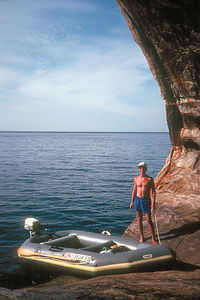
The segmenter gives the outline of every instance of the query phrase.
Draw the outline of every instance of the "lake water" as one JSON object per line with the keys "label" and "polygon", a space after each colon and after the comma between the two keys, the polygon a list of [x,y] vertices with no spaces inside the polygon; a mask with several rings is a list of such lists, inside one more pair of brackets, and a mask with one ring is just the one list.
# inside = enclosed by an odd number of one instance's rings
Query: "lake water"
{"label": "lake water", "polygon": [[122,235],[125,230],[135,217],[135,212],[129,209],[133,184],[133,179],[138,173],[137,164],[141,161],[146,161],[149,175],[155,178],[163,166],[170,150],[171,144],[168,133],[110,133],[30,132],[0,132],[0,201],[1,205],[0,216],[0,278],[6,274],[13,274],[19,271],[19,263],[16,253],[17,249],[28,236],[28,232],[23,229],[23,225],[25,217],[34,217],[39,219],[42,225],[53,230],[77,229],[99,233],[103,230],[108,230],[116,235]]}

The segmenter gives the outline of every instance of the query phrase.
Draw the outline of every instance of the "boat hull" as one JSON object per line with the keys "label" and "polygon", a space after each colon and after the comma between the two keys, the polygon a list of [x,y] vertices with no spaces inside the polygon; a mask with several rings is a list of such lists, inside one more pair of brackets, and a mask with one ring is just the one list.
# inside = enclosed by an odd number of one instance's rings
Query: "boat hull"
{"label": "boat hull", "polygon": [[80,231],[60,231],[55,234],[55,236],[47,235],[31,237],[24,242],[18,250],[18,255],[22,261],[41,266],[49,266],[54,269],[63,271],[74,275],[90,277],[94,277],[102,275],[113,274],[126,273],[143,270],[159,268],[165,264],[170,264],[174,259],[174,254],[171,249],[162,245],[155,245],[144,243],[139,243],[135,241],[115,236],[110,236]]}

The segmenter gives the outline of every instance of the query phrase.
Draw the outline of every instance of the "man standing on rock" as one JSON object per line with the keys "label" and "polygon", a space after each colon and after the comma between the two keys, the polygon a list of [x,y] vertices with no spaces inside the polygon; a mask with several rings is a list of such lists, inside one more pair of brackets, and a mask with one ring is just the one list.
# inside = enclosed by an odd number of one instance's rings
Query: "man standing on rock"
{"label": "man standing on rock", "polygon": [[[130,209],[135,209],[137,214],[138,225],[140,234],[140,242],[144,242],[143,227],[143,214],[145,215],[149,226],[152,237],[152,242],[153,244],[157,244],[156,238],[155,237],[154,226],[151,217],[151,209],[154,210],[155,208],[155,203],[156,195],[154,182],[153,178],[149,176],[146,174],[147,168],[147,166],[145,162],[140,162],[138,165],[139,172],[140,174],[139,176],[134,178],[134,186],[132,194],[132,200],[130,205]],[[151,201],[150,196],[150,192],[152,192],[152,203]]]}

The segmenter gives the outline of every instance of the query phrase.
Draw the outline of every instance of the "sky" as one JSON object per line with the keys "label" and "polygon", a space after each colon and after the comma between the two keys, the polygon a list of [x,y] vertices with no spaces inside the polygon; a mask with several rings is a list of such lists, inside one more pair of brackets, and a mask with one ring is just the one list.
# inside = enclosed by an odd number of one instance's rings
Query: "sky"
{"label": "sky", "polygon": [[114,0],[0,0],[0,131],[124,131],[131,132],[168,131],[165,115],[165,106],[164,101],[161,97],[158,85],[152,74],[141,50],[134,40],[126,22]]}

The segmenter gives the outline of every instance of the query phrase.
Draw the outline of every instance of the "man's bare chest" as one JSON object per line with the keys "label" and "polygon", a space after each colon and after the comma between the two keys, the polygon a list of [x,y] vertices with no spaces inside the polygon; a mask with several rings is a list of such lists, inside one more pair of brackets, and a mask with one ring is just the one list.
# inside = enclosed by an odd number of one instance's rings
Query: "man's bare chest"
{"label": "man's bare chest", "polygon": [[141,187],[146,187],[150,186],[150,179],[148,178],[142,177],[138,177],[137,180],[137,186],[143,188]]}

